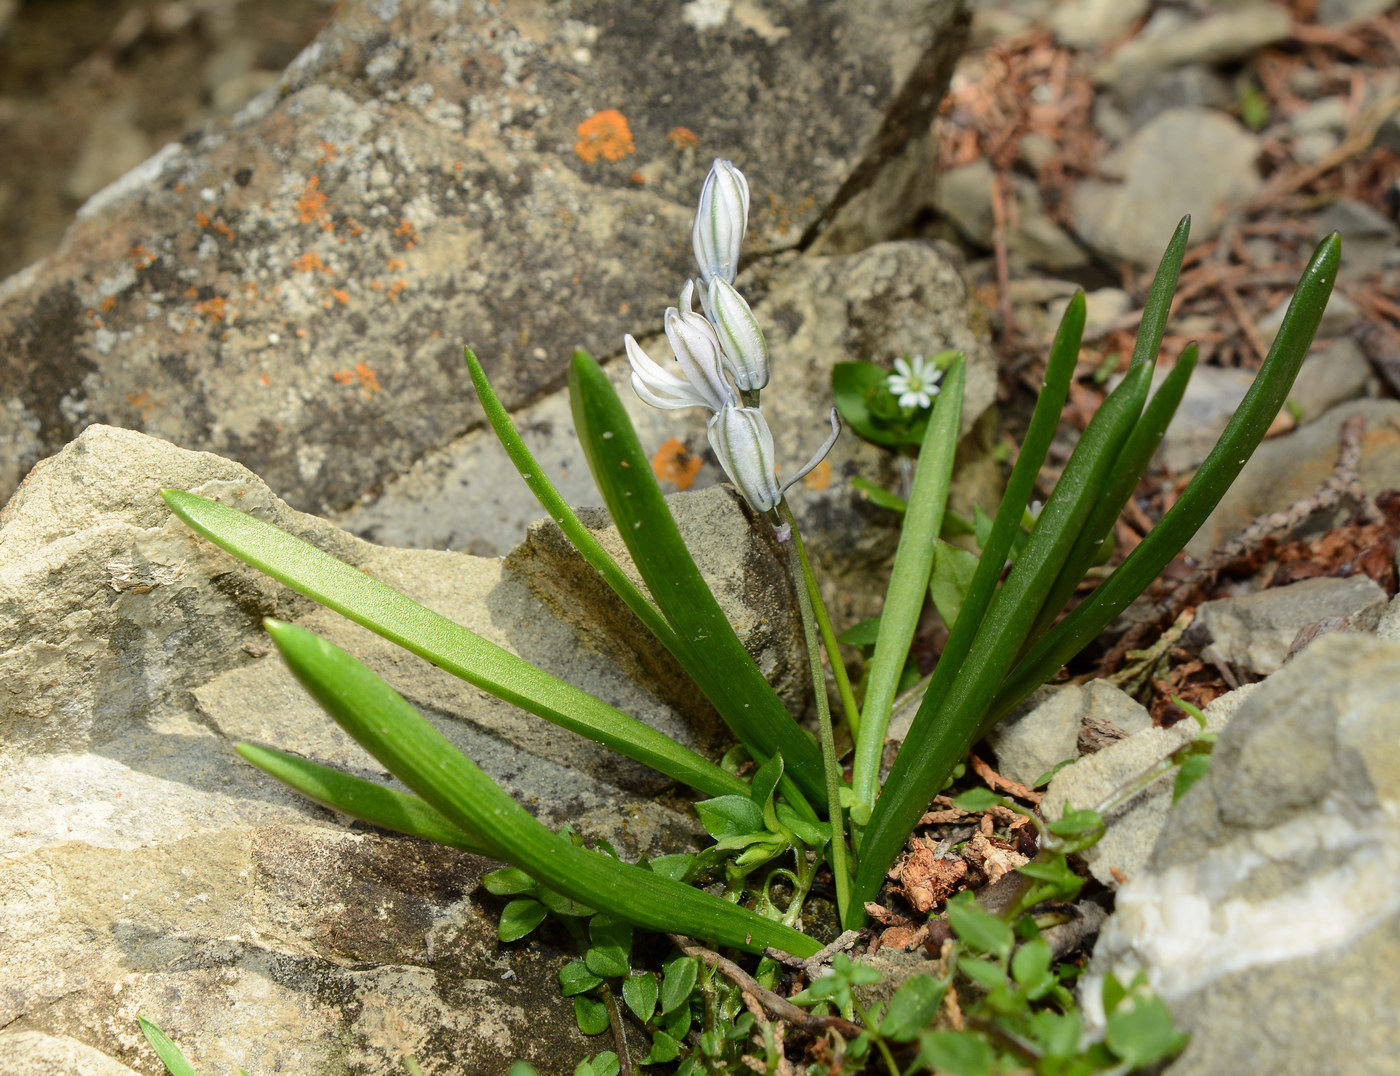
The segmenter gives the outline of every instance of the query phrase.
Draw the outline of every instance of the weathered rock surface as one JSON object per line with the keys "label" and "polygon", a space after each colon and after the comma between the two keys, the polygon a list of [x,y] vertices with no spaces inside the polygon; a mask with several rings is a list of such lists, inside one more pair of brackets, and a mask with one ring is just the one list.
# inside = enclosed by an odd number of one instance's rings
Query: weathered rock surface
{"label": "weathered rock surface", "polygon": [[[1200,242],[1215,235],[1228,205],[1247,200],[1262,184],[1255,163],[1260,140],[1229,117],[1207,108],[1167,109],[1104,157],[1097,169],[1102,178],[1082,181],[1071,196],[1075,226],[1080,237],[1098,252],[1143,266],[1156,265],[1181,216],[1192,214],[1192,242]],[[1179,171],[1167,163],[1178,160],[1184,146],[1189,146],[1191,183],[1182,184]]]}
{"label": "weathered rock surface", "polygon": [[[1089,256],[1044,209],[1038,187],[1028,178],[1013,174],[1008,179],[1015,208],[1005,238],[1008,253],[1016,263],[1056,270],[1070,269],[1084,265]],[[945,170],[939,176],[934,205],[972,242],[989,249],[993,246],[994,227],[993,196],[995,177],[990,161],[980,160]]]}
{"label": "weathered rock surface", "polygon": [[[401,1056],[415,1052],[428,1071],[496,1072],[517,1055],[550,1065],[587,1050],[557,992],[555,957],[547,944],[505,948],[496,942],[492,902],[474,897],[485,860],[357,825],[349,828],[242,763],[230,750],[234,739],[263,741],[378,780],[381,768],[321,714],[269,652],[259,621],[270,613],[306,624],[363,657],[543,819],[611,839],[630,854],[686,842],[695,826],[665,782],[643,769],[497,701],[261,577],[187,530],[159,500],[160,487],[188,488],[258,514],[341,557],[497,643],[695,746],[720,745],[701,703],[671,707],[614,664],[629,625],[575,584],[566,617],[535,599],[563,559],[483,560],[459,554],[375,547],[285,506],[247,469],[211,454],[185,451],[139,433],[93,425],[64,452],[37,467],[0,517],[0,774],[8,792],[0,804],[0,1073],[152,1071],[135,1019],[138,1011],[166,1026],[203,1071],[402,1072]],[[743,511],[727,489],[674,498],[682,529],[710,533],[717,590],[748,641],[770,640],[757,659],[782,682],[795,656],[796,625],[767,606],[766,590],[788,585],[771,550],[752,545]],[[661,663],[631,638],[635,667]],[[594,624],[585,637],[570,620]]]}
{"label": "weathered rock surface", "polygon": [[1361,1073],[1385,1066],[1400,1044],[1392,1015],[1400,1003],[1400,741],[1395,718],[1400,709],[1400,644],[1357,636],[1329,635],[1254,690],[1221,734],[1211,767],[1173,810],[1144,870],[1118,891],[1115,911],[1099,940],[1082,995],[1092,1005],[1105,972],[1112,969],[1126,982],[1141,968],[1192,1040],[1168,1071],[1177,1076],[1246,1072]]}
{"label": "weathered rock surface", "polygon": [[1080,756],[1082,737],[1098,746],[1150,727],[1151,718],[1143,706],[1120,689],[1104,680],[1092,680],[1086,684],[1043,688],[1022,709],[997,726],[988,737],[997,757],[999,772],[1029,786],[1056,765]]}
{"label": "weathered rock surface", "polygon": [[[1174,767],[1104,811],[1104,804],[1134,786],[1162,762],[1202,731],[1195,721],[1187,719],[1167,729],[1149,727],[1081,759],[1058,772],[1044,793],[1042,812],[1049,821],[1061,817],[1066,807],[1101,810],[1108,828],[1102,840],[1081,854],[1094,877],[1105,885],[1117,888],[1123,876],[1132,879],[1145,865],[1170,810],[1175,771]],[[1259,685],[1247,685],[1215,700],[1204,710],[1207,720],[1206,732],[1217,733],[1228,723],[1236,709]]]}
{"label": "weathered rock surface", "polygon": [[919,211],[908,182],[933,167],[927,130],[963,36],[961,0],[887,0],[813,6],[791,0],[762,6],[597,0],[496,5],[450,0],[351,0],[280,80],[228,124],[171,145],[89,201],[58,252],[0,286],[0,378],[9,388],[0,444],[0,495],[7,494],[30,466],[95,421],[127,426],[240,459],[305,508],[343,507],[478,422],[465,397],[461,345],[475,347],[512,407],[560,385],[573,347],[612,354],[640,310],[661,309],[688,268],[688,231],[697,189],[711,156],[732,157],[748,170],[754,187],[751,252],[803,246],[828,223],[855,250]]}
{"label": "weathered rock surface", "polygon": [[[1389,489],[1400,489],[1400,402],[1392,400],[1365,399],[1343,403],[1288,434],[1265,441],[1256,451],[1210,517],[1186,546],[1186,553],[1201,559],[1260,515],[1280,511],[1315,492],[1332,472],[1337,458],[1337,438],[1341,424],[1352,414],[1361,414],[1366,422],[1357,474],[1369,497]],[[1315,519],[1310,527],[1320,530],[1354,509],[1349,507]]]}
{"label": "weathered rock surface", "polygon": [[1387,594],[1375,581],[1363,574],[1346,578],[1314,578],[1253,593],[1200,603],[1195,616],[1181,643],[1211,662],[1221,662],[1263,676],[1282,667],[1301,631],[1322,621],[1336,618],[1342,631],[1370,631],[1376,627],[1387,604]]}

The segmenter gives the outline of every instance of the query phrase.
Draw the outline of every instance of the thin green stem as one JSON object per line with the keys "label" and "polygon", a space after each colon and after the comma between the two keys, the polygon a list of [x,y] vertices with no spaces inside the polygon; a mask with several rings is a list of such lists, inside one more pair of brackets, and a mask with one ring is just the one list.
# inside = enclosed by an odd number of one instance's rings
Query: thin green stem
{"label": "thin green stem", "polygon": [[901,1076],[901,1071],[883,1036],[876,1031],[876,1025],[866,1008],[859,1001],[853,1000],[854,1008],[878,1049],[891,1076]]}
{"label": "thin green stem", "polygon": [[[844,662],[841,658],[838,641],[819,589],[813,588],[810,592],[813,607],[823,646],[827,654],[830,667],[844,713],[854,741],[859,736],[860,722],[860,710]],[[806,563],[805,549],[801,556]]]}
{"label": "thin green stem", "polygon": [[[845,839],[843,814],[840,802],[841,781],[836,754],[833,729],[814,611],[815,602],[820,600],[816,581],[791,508],[784,498],[777,507],[780,518],[789,527],[797,568],[795,578],[818,715],[819,739],[825,772],[828,812],[831,828],[830,858],[837,898],[838,912],[844,927],[851,927],[848,917],[864,918],[850,905],[851,879]],[[832,655],[832,664],[839,662],[839,655]]]}

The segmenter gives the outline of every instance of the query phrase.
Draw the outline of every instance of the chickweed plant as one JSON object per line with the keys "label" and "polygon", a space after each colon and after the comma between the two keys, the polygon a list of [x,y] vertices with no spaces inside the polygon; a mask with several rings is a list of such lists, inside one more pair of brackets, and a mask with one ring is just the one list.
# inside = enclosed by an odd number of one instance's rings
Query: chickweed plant
{"label": "chickweed plant", "polygon": [[[695,809],[715,846],[634,864],[541,824],[365,665],[307,629],[270,619],[264,626],[293,673],[330,716],[411,791],[398,791],[266,746],[238,744],[241,756],[318,803],[371,823],[508,863],[528,919],[547,910],[539,895],[589,911],[606,908],[614,938],[634,928],[697,939],[713,947],[810,959],[829,939],[803,932],[802,903],[819,872],[829,877],[841,929],[857,929],[920,818],[973,744],[1033,690],[1052,677],[1150,584],[1201,525],[1257,447],[1284,402],[1318,325],[1336,276],[1341,242],[1325,238],[1304,271],[1277,337],[1251,388],[1195,478],[1145,539],[1068,616],[1060,616],[1096,559],[1166,430],[1197,360],[1188,346],[1152,394],[1151,380],[1186,245],[1189,220],[1179,225],[1156,272],[1127,374],[1094,415],[1038,516],[1026,512],[1074,375],[1086,313],[1082,292],[1069,303],[1050,351],[1041,391],[997,512],[981,526],[981,554],[961,572],[948,641],[887,777],[880,780],[886,734],[921,609],[930,592],[962,417],[963,357],[904,363],[895,381],[836,383],[846,416],[863,433],[896,430],[894,443],[917,439],[898,545],[860,699],[850,683],[787,495],[793,484],[825,455],[841,427],[833,408],[830,435],[807,465],[781,481],[760,396],[770,380],[770,356],[757,320],[734,284],[749,207],[748,182],[732,163],[717,160],[703,185],[693,231],[698,277],[686,281],[662,322],[672,355],[654,361],[630,335],[624,340],[635,393],[655,408],[703,408],[713,454],[763,525],[777,528],[795,579],[817,713],[815,733],[800,725],[746,651],[687,550],[628,414],[598,362],[577,352],[569,369],[570,406],[587,463],[645,587],[636,586],[555,489],[519,434],[470,349],[465,362],[487,418],[522,479],[582,557],[681,665],[721,716],[747,760],[743,767],[720,765],[253,515],[187,492],[165,491],[169,507],[194,530],[248,564],[457,676],[570,732],[591,738],[700,793]],[[618,990],[669,1039],[679,1043],[671,1012],[623,983]],[[1001,933],[979,945],[998,968],[983,978],[1020,974]],[[588,965],[576,981],[599,987],[620,968]],[[839,722],[855,745],[847,776],[836,747]],[[718,876],[724,891],[701,887]]]}

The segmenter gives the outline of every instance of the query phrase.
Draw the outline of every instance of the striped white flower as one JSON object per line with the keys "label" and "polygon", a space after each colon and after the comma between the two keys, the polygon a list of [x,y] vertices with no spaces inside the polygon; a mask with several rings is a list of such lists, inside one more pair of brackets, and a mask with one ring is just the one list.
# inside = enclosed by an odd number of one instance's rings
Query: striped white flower
{"label": "striped white flower", "polygon": [[718,277],[732,284],[737,273],[741,245],[746,228],[749,205],[749,194],[745,176],[728,160],[716,159],[703,185],[692,234],[694,253],[705,286]]}

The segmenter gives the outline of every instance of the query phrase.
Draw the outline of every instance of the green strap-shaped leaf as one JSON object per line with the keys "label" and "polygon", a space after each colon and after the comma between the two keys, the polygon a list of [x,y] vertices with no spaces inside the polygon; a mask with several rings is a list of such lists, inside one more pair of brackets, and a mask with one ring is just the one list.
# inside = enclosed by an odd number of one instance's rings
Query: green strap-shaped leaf
{"label": "green strap-shaped leaf", "polygon": [[876,898],[886,872],[918,820],[959,759],[973,743],[984,712],[1021,647],[1103,483],[1105,475],[1140,414],[1151,376],[1150,365],[1132,370],[1103,403],[1085,431],[1005,584],[993,599],[970,650],[976,659],[964,662],[940,706],[935,710],[927,696],[915,717],[864,835],[855,895],[856,907]]}
{"label": "green strap-shaped leaf", "polygon": [[167,490],[162,493],[172,510],[192,528],[244,562],[464,680],[553,723],[605,745],[672,778],[710,795],[747,794],[747,784],[651,727],[564,682],[306,542],[238,510],[186,492]]}
{"label": "green strap-shaped leaf", "polygon": [[465,358],[484,413],[511,461],[528,487],[574,547],[657,638],[674,654],[679,647],[674,632],[656,607],[632,582],[560,494],[523,441],[491,385],[478,359],[470,349],[465,349]]}
{"label": "green strap-shaped leaf", "polygon": [[821,946],[801,933],[735,905],[645,869],[582,849],[541,824],[459,751],[394,690],[356,659],[313,633],[283,622],[267,621],[266,628],[294,674],[338,724],[403,783],[463,832],[486,834],[505,860],[570,898],[647,929],[683,933],[759,954],[769,945],[804,957],[813,955]]}
{"label": "green strap-shaped leaf", "polygon": [[982,552],[948,640],[925,695],[923,705],[938,707],[967,658],[997,586],[1049,447],[1060,422],[1077,361],[1085,323],[1086,307],[1084,292],[1077,292],[1067,304],[1050,351],[1042,388],[988,537],[981,545]]}
{"label": "green strap-shaped leaf", "polygon": [[1129,368],[1130,372],[1144,366],[1154,366],[1159,352],[1188,242],[1191,220],[1189,214],[1180,220],[1158,266],[1146,300]]}
{"label": "green strap-shaped leaf", "polygon": [[604,372],[592,358],[579,351],[570,367],[570,395],[575,427],[597,485],[637,567],[661,611],[680,637],[682,664],[740,741],[761,761],[780,753],[785,763],[784,784],[791,778],[811,803],[825,804],[821,756],[810,734],[796,724],[739,639],[699,571],[685,545],[627,413]]}
{"label": "green strap-shaped leaf", "polygon": [[1040,638],[1063,609],[1093,564],[1098,562],[1102,550],[1122,509],[1132,495],[1158,447],[1182,398],[1197,361],[1198,349],[1193,343],[1187,347],[1148,404],[1108,474],[1077,540],[1067,557],[1027,640],[1028,645]]}
{"label": "green strap-shaped leaf", "polygon": [[882,612],[878,640],[871,660],[853,767],[853,791],[858,801],[873,805],[881,759],[892,706],[923,604],[945,511],[960,431],[966,360],[960,355],[946,371],[921,447]]}
{"label": "green strap-shaped leaf", "polygon": [[171,1076],[198,1076],[197,1072],[170,1038],[157,1026],[142,1016],[137,1015],[138,1024],[147,1040]]}
{"label": "green strap-shaped leaf", "polygon": [[1176,503],[1107,580],[1038,643],[1016,666],[987,714],[987,721],[993,723],[1047,679],[1100,632],[1151,583],[1207,519],[1265,435],[1285,402],[1319,325],[1336,279],[1341,250],[1341,238],[1334,233],[1319,244],[1301,278],[1277,335],[1251,387],[1213,449]]}
{"label": "green strap-shaped leaf", "polygon": [[380,827],[492,858],[501,858],[500,850],[487,838],[479,834],[469,834],[445,818],[420,798],[281,751],[241,742],[235,749],[247,761],[320,805]]}

